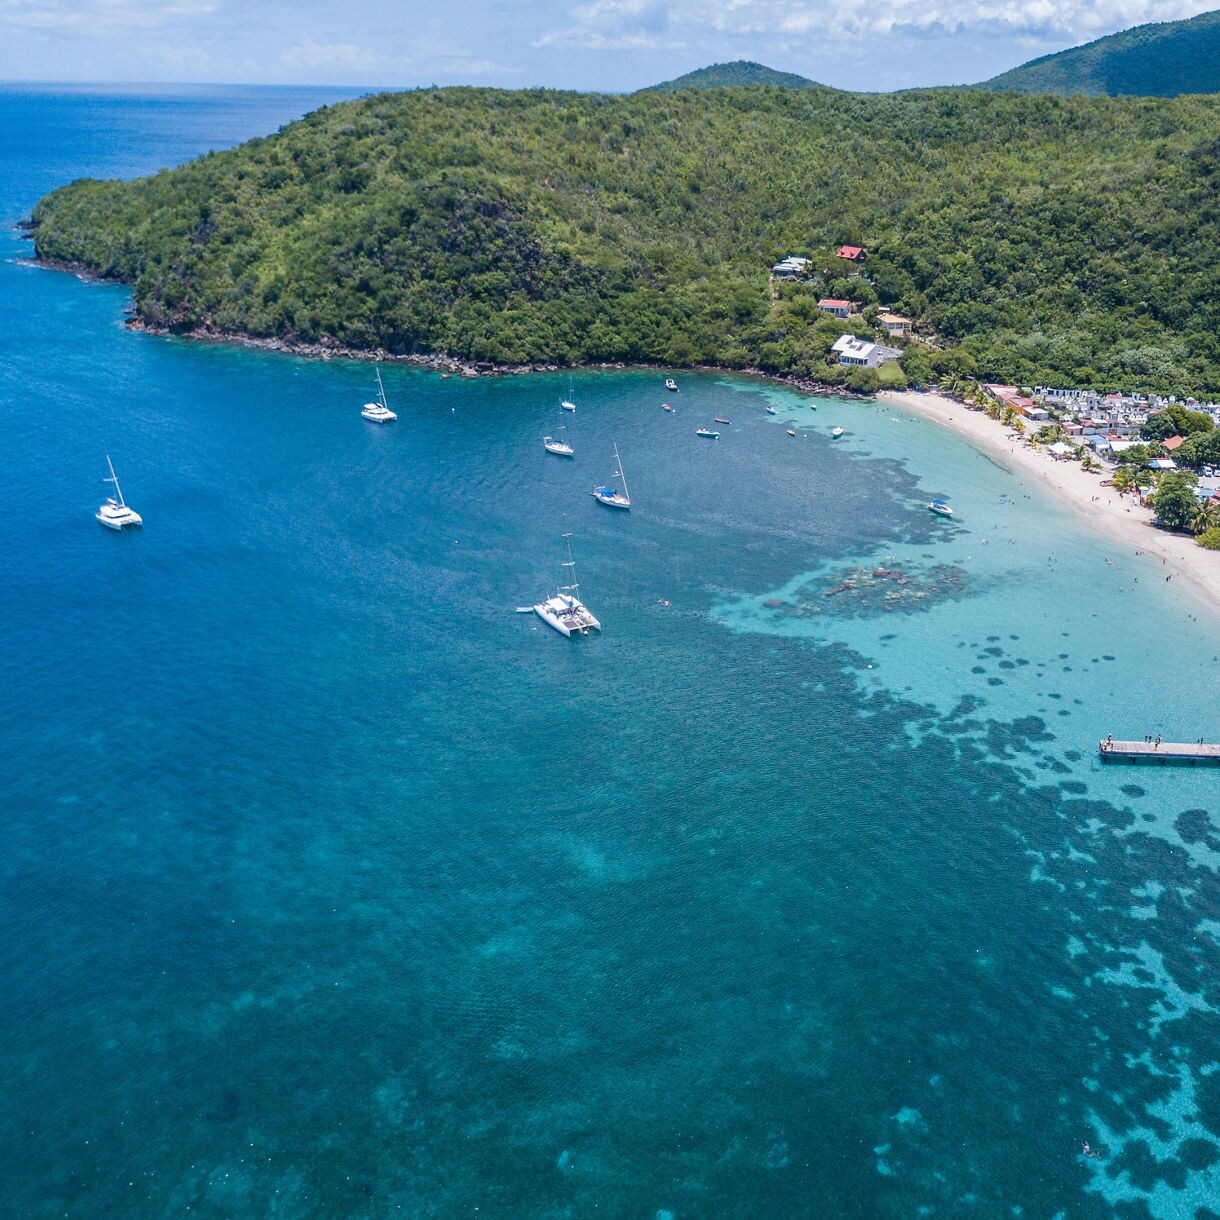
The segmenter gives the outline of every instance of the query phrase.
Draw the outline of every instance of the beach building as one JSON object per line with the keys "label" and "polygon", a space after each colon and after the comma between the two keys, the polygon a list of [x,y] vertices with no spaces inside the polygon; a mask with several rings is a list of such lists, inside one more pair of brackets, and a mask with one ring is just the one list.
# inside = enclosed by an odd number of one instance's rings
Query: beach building
{"label": "beach building", "polygon": [[1184,442],[1184,438],[1178,435],[1174,435],[1162,441],[1164,448],[1171,454],[1177,450]]}
{"label": "beach building", "polygon": [[886,331],[890,337],[901,337],[909,335],[911,331],[911,319],[887,311],[878,313],[877,321]]}
{"label": "beach building", "polygon": [[850,315],[851,301],[826,298],[818,302],[819,309],[841,319],[845,319]]}
{"label": "beach building", "polygon": [[850,245],[842,245],[837,252],[837,257],[843,259],[856,263],[862,263],[867,258],[867,251],[862,247]]}
{"label": "beach building", "polygon": [[899,360],[902,355],[901,350],[862,340],[850,334],[840,336],[830,350],[837,355],[839,364],[843,366],[877,368],[887,360]]}
{"label": "beach building", "polygon": [[1164,471],[1173,470],[1177,470],[1177,463],[1171,458],[1155,458],[1148,461],[1147,465],[1149,469]]}

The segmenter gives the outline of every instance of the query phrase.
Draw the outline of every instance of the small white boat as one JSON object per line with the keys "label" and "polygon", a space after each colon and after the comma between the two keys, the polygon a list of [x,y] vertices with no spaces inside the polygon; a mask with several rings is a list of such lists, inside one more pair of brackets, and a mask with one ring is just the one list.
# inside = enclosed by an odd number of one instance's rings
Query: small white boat
{"label": "small white boat", "polygon": [[952,517],[955,514],[952,508],[944,499],[934,498],[929,502],[927,507],[936,514],[948,517]]}
{"label": "small white boat", "polygon": [[569,381],[569,394],[568,398],[561,401],[561,409],[575,413],[576,407],[572,386],[572,379],[570,376]]}
{"label": "small white boat", "polygon": [[831,435],[833,439],[839,439],[843,434],[843,428],[837,426],[832,429]]}
{"label": "small white boat", "polygon": [[579,599],[579,585],[575,582],[574,563],[570,541],[572,534],[565,531],[566,559],[561,562],[561,567],[569,569],[570,583],[560,586],[555,596],[533,606],[533,611],[545,622],[561,634],[570,639],[573,634],[586,635],[592,629],[600,631],[601,625],[599,621]]}
{"label": "small white boat", "polygon": [[707,439],[719,439],[720,433],[716,431],[701,427],[696,430],[695,435]]}
{"label": "small white boat", "polygon": [[777,408],[769,404],[765,409],[767,414],[773,415],[777,414]]}
{"label": "small white boat", "polygon": [[667,412],[673,412],[674,408],[668,403],[662,403],[662,409]]}
{"label": "small white boat", "polygon": [[616,469],[613,476],[622,483],[621,491],[609,485],[598,486],[590,492],[599,502],[609,507],[619,509],[630,509],[631,501],[616,442],[614,448],[616,463]]}
{"label": "small white boat", "polygon": [[397,414],[388,408],[378,365],[374,365],[378,386],[378,401],[374,403],[366,403],[361,412],[364,419],[381,424],[397,420]]}
{"label": "small white boat", "polygon": [[546,451],[559,456],[574,457],[574,449],[563,434],[567,431],[565,426],[561,423],[556,436],[544,436],[543,443]]}
{"label": "small white boat", "polygon": [[142,527],[142,518],[133,510],[125,504],[113,466],[107,453],[107,462],[111,475],[104,481],[114,484],[115,496],[107,499],[94,516],[97,520],[109,529],[120,531],[127,527]]}
{"label": "small white boat", "polygon": [[672,378],[665,379],[665,388],[671,392],[678,392],[678,387],[676,381]]}
{"label": "small white boat", "polygon": [[726,426],[731,426],[731,422],[729,419],[722,417],[714,417],[714,423]]}
{"label": "small white boat", "polygon": [[790,428],[786,430],[788,435],[791,437],[795,437],[796,433],[794,429]]}

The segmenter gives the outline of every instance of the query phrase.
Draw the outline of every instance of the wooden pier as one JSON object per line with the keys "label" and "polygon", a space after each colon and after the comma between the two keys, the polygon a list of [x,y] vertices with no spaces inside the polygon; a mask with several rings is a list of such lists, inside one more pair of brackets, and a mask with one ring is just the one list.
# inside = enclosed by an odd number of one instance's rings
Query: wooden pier
{"label": "wooden pier", "polygon": [[1220,744],[1210,743],[1181,743],[1167,742],[1156,739],[1149,741],[1120,741],[1108,737],[1098,743],[1102,763],[1119,762],[1138,764],[1220,765]]}

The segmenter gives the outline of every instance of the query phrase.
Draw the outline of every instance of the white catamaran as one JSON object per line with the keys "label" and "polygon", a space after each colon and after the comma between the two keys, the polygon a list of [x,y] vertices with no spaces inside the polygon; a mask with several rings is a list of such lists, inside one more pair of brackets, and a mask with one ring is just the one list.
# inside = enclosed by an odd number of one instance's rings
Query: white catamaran
{"label": "white catamaran", "polygon": [[381,424],[394,421],[398,418],[396,413],[390,410],[387,404],[382,381],[380,377],[379,366],[375,365],[375,370],[378,387],[378,401],[374,403],[365,403],[361,413],[365,419]]}
{"label": "white catamaran", "polygon": [[631,503],[626,481],[616,443],[614,443],[614,450],[616,461],[616,468],[613,477],[621,481],[621,490],[606,485],[596,487],[590,492],[599,502],[613,508],[620,509],[630,509]]}
{"label": "white catamaran", "polygon": [[587,635],[590,629],[602,630],[600,622],[579,599],[579,586],[575,579],[575,565],[570,540],[572,536],[571,531],[565,531],[562,536],[565,541],[566,557],[561,563],[569,583],[560,585],[555,596],[535,605],[532,610],[545,622],[561,634],[569,638],[574,634]]}
{"label": "white catamaran", "polygon": [[113,530],[120,531],[127,527],[142,527],[142,518],[133,510],[125,504],[113,466],[107,453],[106,458],[110,474],[104,481],[114,484],[115,496],[108,498],[94,516],[103,525]]}

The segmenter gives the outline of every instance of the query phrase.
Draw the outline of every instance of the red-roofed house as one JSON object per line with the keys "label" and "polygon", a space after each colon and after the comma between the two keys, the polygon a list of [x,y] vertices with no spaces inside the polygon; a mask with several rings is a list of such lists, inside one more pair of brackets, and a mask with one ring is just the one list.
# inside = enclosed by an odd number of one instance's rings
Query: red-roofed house
{"label": "red-roofed house", "polygon": [[867,256],[864,248],[850,245],[842,245],[838,251],[837,257],[858,263],[863,262]]}
{"label": "red-roofed house", "polygon": [[847,300],[833,299],[823,299],[818,302],[819,309],[841,319],[847,319],[850,312],[851,303]]}
{"label": "red-roofed house", "polygon": [[1162,443],[1167,451],[1172,453],[1178,449],[1184,442],[1184,438],[1180,436],[1176,435],[1166,439]]}

